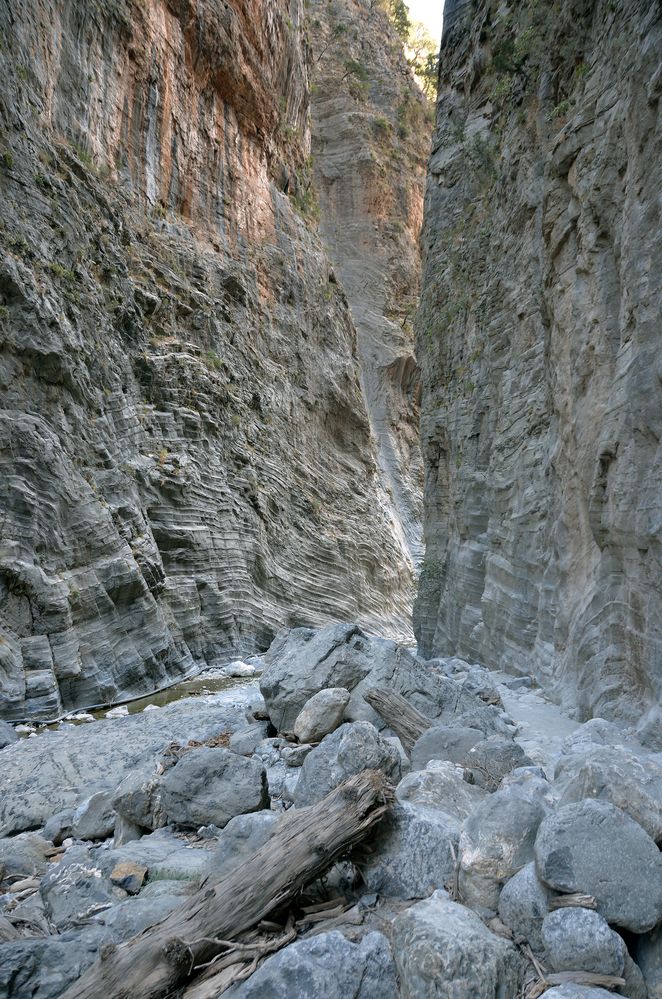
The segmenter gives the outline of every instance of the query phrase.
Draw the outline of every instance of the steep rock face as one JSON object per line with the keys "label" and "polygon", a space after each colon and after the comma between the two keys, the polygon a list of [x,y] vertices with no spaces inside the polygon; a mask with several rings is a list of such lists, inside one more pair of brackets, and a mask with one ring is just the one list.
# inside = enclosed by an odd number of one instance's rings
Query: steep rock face
{"label": "steep rock face", "polygon": [[584,0],[562,5],[481,0],[470,9],[455,3],[446,21],[437,122],[427,188],[422,306],[417,321],[417,346],[423,374],[422,439],[425,467],[425,564],[415,611],[415,630],[424,652],[454,653],[511,670],[531,672],[581,717],[619,714],[633,720],[662,694],[662,640],[660,442],[662,431],[659,348],[661,250],[659,193],[662,183],[659,113],[662,28],[659,5],[642,0]]}
{"label": "steep rock face", "polygon": [[46,716],[155,689],[207,663],[267,644],[278,626],[349,618],[406,637],[411,575],[379,474],[375,443],[362,399],[354,329],[345,299],[313,229],[306,223],[302,181],[309,149],[306,51],[299,0],[184,0],[31,3],[1,1],[0,6],[0,193],[0,381],[1,387],[0,712],[4,717]]}
{"label": "steep rock face", "polygon": [[431,135],[427,105],[404,58],[401,39],[380,7],[369,0],[311,0],[306,12],[312,48],[311,97],[313,169],[320,207],[320,232],[347,297],[357,331],[363,387],[372,429],[378,442],[380,465],[408,551],[415,562],[421,556],[422,472],[418,428],[420,378],[414,355],[413,323],[420,282],[420,236],[425,168]]}

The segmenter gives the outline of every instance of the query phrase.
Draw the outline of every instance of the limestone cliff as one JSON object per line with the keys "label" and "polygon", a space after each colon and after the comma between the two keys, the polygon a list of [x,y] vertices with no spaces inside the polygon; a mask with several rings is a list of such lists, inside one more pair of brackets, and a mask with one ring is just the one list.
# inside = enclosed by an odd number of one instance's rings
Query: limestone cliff
{"label": "limestone cliff", "polygon": [[414,619],[423,650],[452,653],[516,671],[532,672],[579,716],[620,714],[635,720],[662,694],[661,483],[662,394],[659,344],[662,258],[659,196],[662,185],[659,104],[662,87],[662,21],[659,3],[648,0],[577,0],[564,4],[478,0],[474,4],[448,3],[435,134],[426,199],[424,288],[416,335],[423,379],[422,434],[425,468],[425,565]]}
{"label": "limestone cliff", "polygon": [[314,175],[320,203],[320,232],[348,299],[357,332],[363,386],[371,424],[379,446],[379,461],[405,543],[414,561],[420,561],[422,472],[418,432],[419,374],[414,355],[413,321],[419,292],[420,254],[419,246],[425,173],[431,133],[428,106],[404,58],[401,39],[381,8],[368,0],[311,0],[306,10],[313,52],[311,94],[312,138]]}
{"label": "limestone cliff", "polygon": [[1,517],[0,560],[0,715],[10,718],[50,714],[155,689],[200,666],[267,645],[278,626],[348,618],[395,635],[407,636],[411,577],[405,548],[380,477],[376,444],[363,401],[354,327],[345,297],[309,218],[308,52],[299,0],[88,0],[0,0],[0,250]]}

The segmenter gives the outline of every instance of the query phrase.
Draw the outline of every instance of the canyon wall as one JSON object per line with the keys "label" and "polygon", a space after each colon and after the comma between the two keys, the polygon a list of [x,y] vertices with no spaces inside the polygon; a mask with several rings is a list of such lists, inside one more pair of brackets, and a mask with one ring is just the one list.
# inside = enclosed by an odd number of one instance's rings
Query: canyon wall
{"label": "canyon wall", "polygon": [[0,0],[0,386],[0,519],[0,717],[55,716],[66,710],[149,692],[203,666],[267,646],[277,627],[349,619],[396,637],[408,638],[412,579],[409,555],[391,497],[382,484],[377,445],[362,396],[355,330],[347,301],[312,222],[308,81],[310,57],[300,0],[107,0]]}
{"label": "canyon wall", "polygon": [[311,95],[313,170],[320,206],[320,233],[347,297],[356,327],[363,388],[371,424],[378,443],[380,467],[392,500],[404,543],[414,563],[421,558],[422,472],[418,426],[420,379],[415,359],[413,322],[419,293],[420,269],[419,243],[426,166],[432,129],[428,102],[421,92],[404,57],[401,38],[380,6],[367,0],[311,0],[306,11],[312,48]]}
{"label": "canyon wall", "polygon": [[579,716],[620,716],[650,729],[661,722],[653,707],[662,693],[662,489],[662,407],[660,345],[661,284],[660,197],[662,182],[659,105],[662,88],[662,22],[659,4],[650,0],[580,0],[565,4],[479,0],[475,4],[447,3],[436,127],[426,195],[422,305],[417,321],[417,347],[423,378],[422,443],[425,467],[425,562],[415,610],[415,630],[425,653],[449,653],[534,676]]}

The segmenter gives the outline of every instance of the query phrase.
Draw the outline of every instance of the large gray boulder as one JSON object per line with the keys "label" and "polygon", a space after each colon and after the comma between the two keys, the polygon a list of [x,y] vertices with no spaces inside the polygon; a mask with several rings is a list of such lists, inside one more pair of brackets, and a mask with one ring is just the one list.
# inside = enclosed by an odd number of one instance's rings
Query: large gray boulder
{"label": "large gray boulder", "polygon": [[482,801],[464,823],[460,840],[459,886],[462,898],[469,904],[496,910],[502,885],[534,858],[534,845],[538,828],[545,815],[543,804],[520,795],[516,788],[493,793]]}
{"label": "large gray boulder", "polygon": [[0,750],[17,741],[19,737],[12,726],[6,722],[0,720]]}
{"label": "large gray boulder", "polygon": [[126,893],[114,887],[109,878],[104,876],[98,866],[94,863],[91,853],[86,847],[74,846],[69,849],[60,863],[53,867],[43,879],[40,886],[40,892],[51,923],[60,931],[89,921],[96,912],[126,897]]}
{"label": "large gray boulder", "polygon": [[109,790],[103,790],[97,792],[78,806],[73,815],[72,828],[72,834],[76,839],[93,841],[107,839],[113,834],[115,823],[115,811],[113,805],[113,793]]}
{"label": "large gray boulder", "polygon": [[45,873],[48,867],[48,859],[47,854],[52,848],[52,843],[36,832],[26,832],[13,837],[5,838],[0,838],[0,866],[7,876],[23,876],[28,877]]}
{"label": "large gray boulder", "polygon": [[542,939],[542,923],[547,914],[549,901],[554,895],[537,877],[534,862],[529,862],[505,884],[500,894],[498,904],[498,914],[503,923],[512,930],[516,942],[527,942],[535,952],[541,952],[544,947]]}
{"label": "large gray boulder", "polygon": [[216,846],[210,854],[208,872],[215,877],[224,876],[233,870],[264,845],[272,835],[280,817],[276,812],[266,810],[243,815],[239,815],[231,819],[219,835]]}
{"label": "large gray boulder", "polygon": [[299,779],[293,794],[294,804],[298,807],[308,805],[320,800],[347,778],[367,769],[381,770],[393,783],[399,782],[401,771],[400,755],[395,746],[385,740],[370,722],[360,721],[344,724],[333,733],[325,737],[319,745],[307,755],[302,765]]}
{"label": "large gray boulder", "polygon": [[169,828],[163,828],[117,848],[108,850],[101,847],[92,851],[95,865],[100,869],[103,876],[108,877],[119,864],[130,861],[148,868],[148,882],[154,880],[198,881],[206,872],[210,858],[209,849],[189,845],[186,840]]}
{"label": "large gray boulder", "polygon": [[555,987],[548,990],[544,993],[546,999],[623,999],[623,993],[619,992],[610,991],[597,987],[591,987],[574,984],[567,984]]}
{"label": "large gray boulder", "polygon": [[650,932],[637,938],[633,955],[643,974],[648,990],[649,999],[662,999],[662,923]]}
{"label": "large gray boulder", "polygon": [[401,804],[393,807],[381,823],[374,839],[369,843],[370,853],[359,865],[367,891],[402,899],[423,898],[435,889],[443,888],[453,880],[460,829],[458,820],[437,810],[408,804]]}
{"label": "large gray boulder", "polygon": [[245,758],[223,748],[200,747],[189,751],[162,777],[161,803],[169,821],[183,827],[194,828],[208,824],[223,828],[233,816],[265,809],[270,803],[265,769],[258,761]]}
{"label": "large gray boulder", "polygon": [[425,769],[410,773],[401,780],[396,789],[396,798],[402,802],[437,809],[460,820],[465,819],[485,797],[487,792],[483,789],[464,781],[462,767],[447,761],[439,761],[433,760],[428,763]]}
{"label": "large gray boulder", "polygon": [[[0,837],[42,826],[53,815],[67,808],[75,808],[97,790],[116,786],[128,775],[149,766],[153,769],[164,747],[174,740],[184,745],[190,740],[204,741],[226,730],[232,731],[244,724],[244,704],[238,692],[179,700],[161,709],[52,732],[44,737],[21,740],[3,751],[0,773]],[[247,699],[250,693],[248,689],[241,697]]]}
{"label": "large gray boulder", "polygon": [[469,751],[464,762],[470,780],[474,783],[491,791],[496,789],[500,784],[503,778],[515,769],[532,766],[532,762],[519,744],[512,739],[505,738],[495,735],[482,740],[475,744]]}
{"label": "large gray boulder", "polygon": [[584,971],[609,975],[621,976],[624,970],[626,949],[622,938],[610,928],[606,920],[595,911],[578,907],[567,907],[548,913],[542,924],[541,933],[547,964],[553,972],[572,971]]}
{"label": "large gray boulder", "polygon": [[149,764],[129,775],[118,785],[113,795],[113,806],[118,816],[143,830],[153,831],[165,825],[166,817],[162,804],[162,793],[161,776]]}
{"label": "large gray boulder", "polygon": [[416,708],[432,719],[444,716],[444,722],[469,710],[489,715],[488,726],[495,723],[487,705],[457,682],[431,670],[410,651],[392,641],[367,637],[357,625],[337,624],[318,630],[300,628],[279,631],[265,657],[265,670],[260,680],[260,686],[272,723],[282,732],[292,731],[297,717],[309,698],[325,688],[345,687],[351,694],[344,716],[350,721],[369,720],[380,729],[385,724],[363,699],[363,694],[372,686],[386,687],[401,694]]}
{"label": "large gray boulder", "polygon": [[296,738],[300,743],[315,743],[320,741],[328,734],[335,730],[342,721],[345,710],[350,699],[350,693],[345,687],[324,688],[308,700],[295,720],[293,732]]}
{"label": "large gray boulder", "polygon": [[662,856],[651,837],[624,812],[607,802],[590,799],[565,806],[544,819],[538,832],[535,844],[535,857],[538,876],[551,887],[564,893],[581,892],[592,895],[597,899],[598,910],[608,922],[641,934],[652,929],[662,917]]}
{"label": "large gray boulder", "polygon": [[98,957],[98,942],[95,936],[83,934],[41,939],[29,939],[0,944],[0,995],[5,999],[57,999],[83,972]]}
{"label": "large gray boulder", "polygon": [[330,931],[292,944],[270,957],[247,981],[231,987],[224,995],[229,999],[283,999],[287,996],[298,999],[396,999],[397,993],[394,964],[386,936],[377,932],[371,932],[358,943],[351,943],[339,931]]}
{"label": "large gray boulder", "polygon": [[622,746],[590,746],[585,752],[577,751],[561,757],[557,765],[555,784],[560,793],[560,804],[563,805],[589,798],[607,801],[626,812],[658,843],[662,841],[662,762],[650,755],[639,753]]}
{"label": "large gray boulder", "polygon": [[432,760],[449,761],[456,764],[464,764],[472,747],[484,739],[482,730],[460,726],[436,725],[424,732],[413,746],[411,753],[411,763],[413,771],[421,770]]}
{"label": "large gray boulder", "polygon": [[492,999],[496,997],[516,997],[521,975],[519,955],[513,945],[491,933],[475,913],[449,899],[445,892],[436,892],[432,896],[399,914],[393,922],[393,947],[400,983],[402,999]]}

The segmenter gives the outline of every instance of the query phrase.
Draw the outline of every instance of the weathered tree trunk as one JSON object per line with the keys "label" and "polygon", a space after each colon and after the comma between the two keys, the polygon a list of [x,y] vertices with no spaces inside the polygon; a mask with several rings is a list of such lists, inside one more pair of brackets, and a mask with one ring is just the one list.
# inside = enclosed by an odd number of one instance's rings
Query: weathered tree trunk
{"label": "weathered tree trunk", "polygon": [[373,708],[400,739],[406,752],[409,753],[419,737],[433,725],[433,721],[411,706],[403,696],[395,692],[376,687],[370,689],[363,695],[366,702]]}
{"label": "weathered tree trunk", "polygon": [[219,881],[207,878],[196,895],[168,916],[165,920],[122,945],[106,948],[99,959],[64,995],[64,999],[161,999],[187,980],[194,968],[209,961],[223,949],[223,943],[255,925],[275,908],[293,898],[303,886],[326,870],[341,853],[364,837],[385,812],[393,794],[383,775],[376,771],[365,771],[346,781],[315,805],[288,813],[267,843],[243,864]]}

